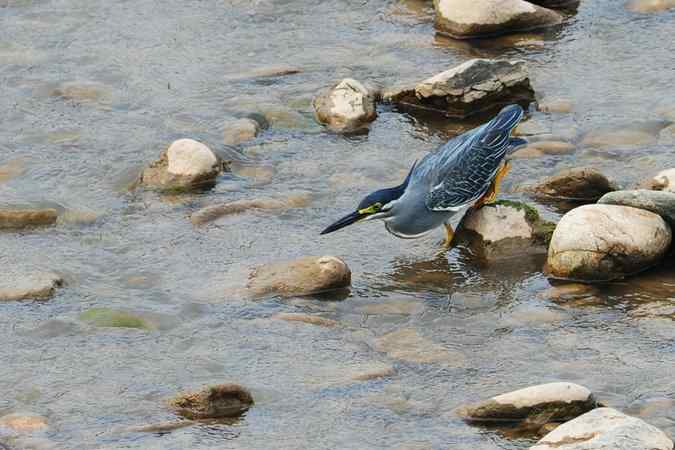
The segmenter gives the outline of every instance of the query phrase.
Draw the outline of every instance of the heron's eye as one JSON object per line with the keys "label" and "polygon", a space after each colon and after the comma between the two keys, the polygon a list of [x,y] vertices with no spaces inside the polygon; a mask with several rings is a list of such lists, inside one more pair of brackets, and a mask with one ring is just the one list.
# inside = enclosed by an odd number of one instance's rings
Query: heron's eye
{"label": "heron's eye", "polygon": [[382,204],[378,202],[377,202],[366,208],[362,209],[359,210],[359,213],[364,214],[373,214],[379,212],[382,208]]}

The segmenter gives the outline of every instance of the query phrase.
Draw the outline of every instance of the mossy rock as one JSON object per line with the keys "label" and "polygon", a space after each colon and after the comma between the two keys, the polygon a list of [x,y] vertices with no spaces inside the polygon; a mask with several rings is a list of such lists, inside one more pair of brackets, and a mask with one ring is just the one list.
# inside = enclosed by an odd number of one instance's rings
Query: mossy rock
{"label": "mossy rock", "polygon": [[221,385],[208,386],[197,392],[193,392],[181,393],[169,401],[169,405],[180,415],[188,419],[193,420],[213,419],[239,416],[248,410],[254,402],[250,392],[245,388],[237,384],[219,384]]}
{"label": "mossy rock", "polygon": [[79,318],[83,321],[88,322],[98,327],[107,327],[130,328],[144,329],[148,330],[155,329],[152,325],[143,319],[133,314],[128,312],[104,308],[92,308],[80,314]]}

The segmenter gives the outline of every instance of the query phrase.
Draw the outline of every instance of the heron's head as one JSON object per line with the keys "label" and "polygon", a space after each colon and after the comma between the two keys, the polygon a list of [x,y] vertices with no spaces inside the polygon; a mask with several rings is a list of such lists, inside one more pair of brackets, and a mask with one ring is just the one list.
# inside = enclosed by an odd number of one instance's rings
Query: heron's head
{"label": "heron's head", "polygon": [[378,219],[385,219],[392,216],[392,209],[395,203],[404,193],[408,185],[414,166],[414,164],[408,175],[403,183],[397,187],[378,190],[371,193],[364,198],[358,205],[356,210],[345,216],[322,231],[321,234],[328,234],[355,223],[360,222]]}

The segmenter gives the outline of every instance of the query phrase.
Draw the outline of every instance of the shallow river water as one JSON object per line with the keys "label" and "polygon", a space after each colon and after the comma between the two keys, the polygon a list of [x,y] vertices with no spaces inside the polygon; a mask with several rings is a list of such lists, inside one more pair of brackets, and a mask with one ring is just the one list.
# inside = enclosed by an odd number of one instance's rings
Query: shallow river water
{"label": "shallow river water", "polygon": [[[461,404],[537,383],[564,380],[588,386],[602,402],[641,417],[675,436],[675,325],[675,268],[667,267],[568,299],[553,297],[539,258],[484,265],[470,259],[460,248],[435,258],[441,232],[413,241],[394,239],[381,224],[370,223],[320,237],[319,230],[348,211],[371,189],[398,184],[412,162],[464,128],[448,120],[423,121],[381,105],[367,135],[341,136],[325,132],[312,118],[311,99],[320,89],[345,76],[386,85],[425,78],[476,56],[526,59],[536,92],[545,99],[567,99],[574,105],[571,114],[530,112],[529,130],[577,144],[575,154],[515,160],[502,197],[527,200],[552,220],[562,212],[517,192],[516,186],[567,167],[592,165],[625,187],[675,163],[675,147],[657,139],[658,130],[675,110],[675,11],[644,15],[628,12],[618,0],[586,0],[564,26],[544,33],[475,42],[457,42],[434,36],[432,3],[419,0],[239,0],[205,1],[0,0],[0,163],[19,168],[15,177],[0,181],[0,203],[50,205],[69,211],[71,219],[41,230],[0,233],[0,267],[53,270],[63,275],[67,284],[48,301],[0,303],[0,414],[24,410],[46,416],[50,427],[40,437],[63,449],[374,449],[389,448],[526,449],[535,439],[465,424],[452,411]],[[323,253],[343,257],[354,273],[351,294],[342,297],[245,300],[229,294],[245,266]],[[196,138],[239,162],[239,169],[220,178],[215,188],[202,194],[170,196],[125,187],[131,175],[179,137]],[[232,380],[250,388],[257,404],[237,422],[194,426],[165,434],[129,432],[128,427],[175,419],[163,402],[178,391]],[[233,215],[203,227],[193,227],[188,216],[199,207],[220,201],[301,191],[312,194],[307,208]],[[77,317],[92,306],[128,310],[156,324],[155,331],[91,327]],[[266,113],[271,128],[239,148],[226,148],[221,141],[225,119],[252,112]],[[636,129],[641,142],[595,149],[583,144],[583,135],[595,129]],[[301,312],[336,320],[338,326],[324,327],[272,319],[278,312]],[[89,83],[95,92],[85,102],[52,95],[63,82]],[[263,78],[245,74],[280,64],[302,68],[300,74]],[[412,345],[413,350],[436,349],[428,362],[397,353],[397,346]],[[355,382],[352,375],[383,367],[390,372],[387,377]],[[96,221],[77,221],[95,214]]]}

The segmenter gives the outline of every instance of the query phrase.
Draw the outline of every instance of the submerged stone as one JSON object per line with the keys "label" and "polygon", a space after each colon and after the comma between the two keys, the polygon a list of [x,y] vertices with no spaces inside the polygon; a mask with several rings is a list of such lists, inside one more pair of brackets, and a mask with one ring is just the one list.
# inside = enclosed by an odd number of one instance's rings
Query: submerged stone
{"label": "submerged stone", "polygon": [[434,0],[436,15],[435,25],[439,32],[458,39],[465,39],[481,37],[489,37],[507,33],[529,30],[557,25],[562,22],[563,16],[555,11],[544,8],[523,0],[505,0],[497,2],[490,0]]}
{"label": "submerged stone", "polygon": [[0,229],[20,229],[32,227],[52,225],[56,223],[58,215],[56,210],[51,208],[45,208],[41,209],[0,209]]}
{"label": "submerged stone", "polygon": [[544,422],[553,421],[565,421],[570,420],[596,407],[596,401],[590,390],[577,384],[565,382],[556,382],[529,387],[497,396],[478,403],[460,407],[456,413],[469,422],[519,422],[527,419],[532,420],[538,419]]}
{"label": "submerged stone", "polygon": [[388,333],[376,339],[375,344],[375,350],[386,353],[392,358],[415,363],[435,363],[452,367],[463,367],[465,360],[464,356],[461,352],[451,351],[427,338],[423,337],[413,328],[404,328]]}
{"label": "submerged stone", "polygon": [[273,319],[282,320],[290,322],[300,322],[304,323],[318,326],[331,327],[335,326],[339,323],[337,321],[314,315],[299,313],[279,313],[272,316]]}
{"label": "submerged stone", "polygon": [[666,253],[670,246],[672,238],[671,228],[658,214],[631,207],[600,204],[595,204],[578,207],[565,214],[557,225],[550,243],[546,268],[546,272],[552,277],[580,281],[607,281],[621,278],[640,272],[657,264]]}
{"label": "submerged stone", "polygon": [[673,450],[673,443],[662,431],[640,419],[628,416],[614,409],[605,407],[595,409],[572,420],[563,424],[545,436],[529,450],[592,450],[596,449],[629,450]]}
{"label": "submerged stone", "polygon": [[675,0],[631,0],[626,3],[626,8],[630,11],[640,13],[654,13],[663,12],[675,8]]}
{"label": "submerged stone", "polygon": [[80,314],[80,320],[90,323],[98,327],[115,327],[124,328],[153,329],[153,326],[143,319],[129,312],[128,312],[106,308],[92,308]]}
{"label": "submerged stone", "polygon": [[332,256],[313,257],[309,256],[286,262],[267,264],[257,268],[250,274],[247,286],[249,293],[256,297],[270,295],[292,296],[297,295],[309,295],[347,288],[351,285],[351,271],[345,262],[339,258]]}
{"label": "submerged stone", "polygon": [[669,168],[661,171],[653,177],[642,182],[640,187],[645,189],[657,191],[663,191],[668,192],[675,193],[675,168]]}
{"label": "submerged stone", "polygon": [[250,118],[242,118],[226,122],[224,129],[223,138],[224,145],[235,145],[254,139],[259,134],[261,127],[258,122]]}
{"label": "submerged stone", "polygon": [[304,207],[309,204],[311,197],[308,193],[298,193],[279,198],[265,197],[238,200],[234,201],[205,207],[192,214],[191,220],[194,225],[201,225],[218,219],[227,215],[238,214],[253,210],[283,210]]}
{"label": "submerged stone", "polygon": [[238,417],[249,409],[254,403],[253,399],[249,391],[244,387],[237,384],[219,384],[221,385],[208,386],[200,391],[194,392],[181,393],[169,401],[169,405],[175,410],[177,414],[192,420],[214,419],[230,417]]}
{"label": "submerged stone", "polygon": [[31,413],[13,413],[0,417],[0,430],[3,428],[7,429],[12,432],[23,434],[24,433],[33,433],[33,432],[46,430],[48,427],[47,419],[43,416]]}

